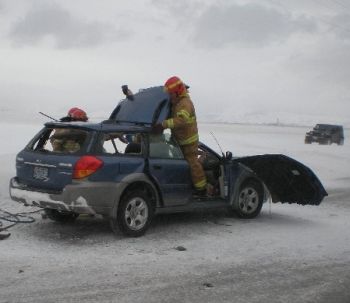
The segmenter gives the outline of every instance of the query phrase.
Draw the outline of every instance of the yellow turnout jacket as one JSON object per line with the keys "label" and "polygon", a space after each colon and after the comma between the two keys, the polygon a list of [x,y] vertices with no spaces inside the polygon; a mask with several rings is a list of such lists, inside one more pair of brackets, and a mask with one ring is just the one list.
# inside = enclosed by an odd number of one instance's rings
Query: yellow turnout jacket
{"label": "yellow turnout jacket", "polygon": [[195,110],[192,101],[187,93],[179,97],[178,103],[172,105],[171,115],[171,119],[164,120],[162,124],[164,128],[170,128],[172,131],[172,133],[180,145],[187,145],[196,142],[198,142],[199,138],[198,133]]}

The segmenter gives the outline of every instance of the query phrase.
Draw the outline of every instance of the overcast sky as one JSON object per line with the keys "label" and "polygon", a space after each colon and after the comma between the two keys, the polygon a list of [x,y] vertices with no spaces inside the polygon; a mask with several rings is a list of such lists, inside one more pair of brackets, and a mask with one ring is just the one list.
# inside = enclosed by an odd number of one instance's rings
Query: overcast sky
{"label": "overcast sky", "polygon": [[89,112],[104,112],[108,115],[122,97],[120,86],[127,83],[134,92],[141,88],[163,84],[168,77],[177,75],[191,86],[191,95],[200,118],[205,119],[208,114],[226,117],[248,113],[274,113],[287,112],[294,115],[339,116],[340,120],[350,116],[350,2],[345,0],[258,0],[254,1],[242,0],[142,0],[134,1],[102,0],[0,0],[0,107],[3,111],[16,107],[35,112],[39,110],[49,113],[64,113],[71,106],[81,106]]}

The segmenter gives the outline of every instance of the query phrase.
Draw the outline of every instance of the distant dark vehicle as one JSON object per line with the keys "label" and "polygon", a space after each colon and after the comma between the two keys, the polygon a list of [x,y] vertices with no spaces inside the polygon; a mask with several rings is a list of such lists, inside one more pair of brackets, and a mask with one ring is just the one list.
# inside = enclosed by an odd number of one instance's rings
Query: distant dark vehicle
{"label": "distant dark vehicle", "polygon": [[317,124],[313,129],[313,130],[306,133],[305,138],[305,144],[311,144],[312,142],[316,142],[320,144],[327,145],[331,145],[329,144],[335,143],[339,145],[343,145],[344,143],[344,137],[343,126],[339,125],[321,124]]}

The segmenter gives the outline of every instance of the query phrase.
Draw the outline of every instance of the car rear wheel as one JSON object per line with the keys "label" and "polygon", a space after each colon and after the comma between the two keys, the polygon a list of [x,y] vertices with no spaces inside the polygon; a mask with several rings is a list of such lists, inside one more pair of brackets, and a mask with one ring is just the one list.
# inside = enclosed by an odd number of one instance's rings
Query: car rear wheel
{"label": "car rear wheel", "polygon": [[48,218],[54,221],[64,223],[68,222],[72,222],[80,215],[72,212],[61,211],[54,209],[44,209],[45,213]]}
{"label": "car rear wheel", "polygon": [[245,182],[241,185],[237,199],[233,202],[232,208],[236,215],[241,218],[247,219],[254,218],[260,214],[263,203],[263,187],[261,183],[256,180],[251,179]]}
{"label": "car rear wheel", "polygon": [[113,218],[110,219],[112,230],[116,232],[118,228],[124,235],[132,237],[137,237],[141,236],[145,233],[149,226],[153,217],[153,209],[150,198],[145,191],[140,189],[127,193],[122,199],[119,205],[116,220]]}

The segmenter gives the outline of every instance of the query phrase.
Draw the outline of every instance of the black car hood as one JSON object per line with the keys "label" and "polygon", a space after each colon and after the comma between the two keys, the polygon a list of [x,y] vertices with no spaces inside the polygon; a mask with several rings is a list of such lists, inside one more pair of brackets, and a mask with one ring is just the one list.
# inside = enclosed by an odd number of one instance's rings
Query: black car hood
{"label": "black car hood", "polygon": [[170,104],[169,95],[164,92],[163,86],[159,86],[157,87],[153,87],[141,90],[130,98],[122,99],[112,113],[109,119],[110,121],[121,122],[127,122],[139,124],[149,124],[149,125],[161,122],[169,116],[170,110]]}
{"label": "black car hood", "polygon": [[243,164],[253,170],[258,177],[265,183],[271,194],[273,202],[280,202],[295,203],[305,205],[319,205],[324,197],[328,195],[320,181],[310,168],[291,158],[280,154],[266,154],[239,158],[234,160]]}

